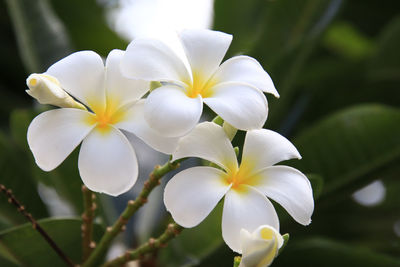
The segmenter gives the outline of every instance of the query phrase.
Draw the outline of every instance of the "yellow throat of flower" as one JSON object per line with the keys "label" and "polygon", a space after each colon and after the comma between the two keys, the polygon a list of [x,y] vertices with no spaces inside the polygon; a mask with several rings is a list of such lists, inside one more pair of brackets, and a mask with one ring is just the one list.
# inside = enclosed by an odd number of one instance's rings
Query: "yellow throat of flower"
{"label": "yellow throat of flower", "polygon": [[199,95],[200,95],[204,98],[210,97],[213,93],[212,88],[215,84],[216,83],[212,78],[207,80],[203,75],[197,72],[193,72],[193,81],[189,83],[186,83],[189,85],[187,89],[187,96],[191,98],[195,98]]}
{"label": "yellow throat of flower", "polygon": [[228,184],[232,184],[231,189],[239,192],[243,192],[247,191],[245,187],[241,186],[244,185],[254,185],[258,183],[259,179],[258,175],[255,175],[253,169],[254,171],[254,165],[251,161],[247,160],[243,160],[238,170],[236,170],[229,172],[226,181]]}

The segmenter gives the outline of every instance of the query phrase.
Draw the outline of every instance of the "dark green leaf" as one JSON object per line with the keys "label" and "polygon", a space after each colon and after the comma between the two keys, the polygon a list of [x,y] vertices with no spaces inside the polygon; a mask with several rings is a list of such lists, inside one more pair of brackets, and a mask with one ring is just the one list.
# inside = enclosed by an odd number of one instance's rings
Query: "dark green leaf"
{"label": "dark green leaf", "polygon": [[294,163],[301,171],[317,173],[323,176],[325,185],[321,197],[333,196],[339,191],[346,189],[348,193],[376,178],[381,172],[398,164],[400,157],[400,145],[399,141],[400,131],[400,109],[379,105],[370,104],[353,107],[334,114],[305,130],[294,139],[294,143],[304,158]]}
{"label": "dark green leaf", "polygon": [[375,252],[365,248],[353,246],[331,240],[320,238],[314,238],[298,242],[287,247],[284,252],[277,258],[273,264],[273,266],[293,266],[294,261],[296,266],[325,266],[323,267],[352,266],[374,267],[379,266],[400,266],[400,260],[386,255]]}
{"label": "dark green leaf", "polygon": [[[13,228],[0,233],[0,253],[4,254],[4,249],[17,261],[20,266],[61,266],[65,265],[59,257],[38,232],[32,228],[31,224],[25,224],[25,225]],[[45,219],[38,222],[42,227],[56,243],[67,256],[75,263],[81,262],[81,219]],[[104,230],[99,225],[95,224],[94,231],[94,240],[98,241]]]}

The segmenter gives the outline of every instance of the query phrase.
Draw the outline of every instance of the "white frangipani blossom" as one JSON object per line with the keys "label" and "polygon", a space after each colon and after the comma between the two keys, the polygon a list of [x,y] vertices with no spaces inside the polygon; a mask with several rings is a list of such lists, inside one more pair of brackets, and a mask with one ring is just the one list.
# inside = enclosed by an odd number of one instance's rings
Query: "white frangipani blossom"
{"label": "white frangipani blossom", "polygon": [[[166,136],[181,136],[189,132],[197,124],[202,113],[203,102],[230,124],[236,128],[243,130],[258,129],[262,127],[267,117],[268,111],[268,105],[264,92],[279,96],[270,77],[255,59],[247,56],[237,56],[230,59],[221,64],[232,40],[232,36],[215,30],[183,30],[179,35],[187,60],[178,57],[167,45],[155,39],[144,38],[135,40],[129,45],[122,61],[121,68],[122,73],[128,77],[153,81],[160,81],[164,85],[149,94],[145,107],[145,118],[154,129]],[[189,61],[189,66],[185,66],[185,61]]]}
{"label": "white frangipani blossom", "polygon": [[[52,99],[54,93],[70,101],[72,97],[63,95],[68,93],[87,107],[87,109],[82,105],[75,108],[60,108],[44,112],[37,116],[30,124],[27,135],[29,146],[39,167],[46,171],[51,171],[63,162],[66,157],[82,142],[79,155],[78,166],[81,178],[86,186],[93,191],[105,193],[114,196],[124,193],[132,187],[136,181],[138,174],[138,168],[136,156],[133,148],[128,140],[121,130],[132,132],[155,149],[165,153],[172,153],[177,143],[177,138],[166,138],[159,135],[149,127],[143,118],[144,106],[144,100],[139,99],[149,90],[149,82],[138,80],[130,80],[121,75],[119,65],[124,52],[120,50],[114,50],[107,56],[105,67],[101,56],[91,51],[83,51],[74,53],[52,65],[42,76],[33,76],[37,80],[28,79],[28,85],[32,91],[32,86],[41,82],[42,86],[39,93],[42,97]],[[49,104],[58,105],[54,101]]]}
{"label": "white frangipani blossom", "polygon": [[240,241],[242,253],[241,261],[239,267],[266,267],[270,265],[278,254],[279,250],[282,246],[284,242],[283,237],[274,228],[267,225],[263,225],[259,227],[253,232],[251,233],[245,229],[241,229],[240,236]]}
{"label": "white frangipani blossom", "polygon": [[164,194],[164,202],[167,209],[177,223],[185,227],[193,227],[199,224],[213,209],[225,195],[222,220],[222,234],[225,241],[232,250],[241,253],[240,232],[242,228],[252,233],[259,225],[270,225],[279,231],[279,220],[274,208],[268,197],[280,204],[298,222],[307,226],[311,221],[314,205],[311,185],[306,176],[296,169],[286,166],[272,166],[281,161],[296,158],[301,158],[296,148],[284,137],[273,131],[264,129],[248,131],[245,140],[241,162],[239,166],[234,150],[222,127],[210,122],[206,122],[198,125],[187,135],[180,139],[177,150],[173,154],[173,160],[188,157],[199,157],[215,163],[224,170],[205,166],[189,168],[175,175],[167,184]]}

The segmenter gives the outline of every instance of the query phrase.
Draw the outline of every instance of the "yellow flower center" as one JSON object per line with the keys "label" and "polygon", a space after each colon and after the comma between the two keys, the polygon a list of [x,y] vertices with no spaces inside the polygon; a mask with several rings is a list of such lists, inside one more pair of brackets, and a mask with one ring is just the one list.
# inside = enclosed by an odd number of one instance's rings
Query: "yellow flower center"
{"label": "yellow flower center", "polygon": [[259,178],[258,175],[254,175],[253,171],[254,169],[254,164],[250,161],[243,160],[238,170],[233,171],[229,172],[227,178],[226,182],[229,184],[232,184],[231,189],[242,192],[247,190],[243,187],[240,185],[253,185],[257,182]]}
{"label": "yellow flower center", "polygon": [[216,82],[212,79],[206,80],[203,75],[197,72],[193,72],[193,81],[194,82],[188,83],[186,83],[191,85],[187,88],[187,96],[191,98],[195,98],[199,95],[200,95],[204,98],[210,97],[213,93],[212,88],[215,84]]}
{"label": "yellow flower center", "polygon": [[97,124],[96,127],[99,130],[103,132],[108,132],[110,129],[110,125],[113,125],[121,121],[125,115],[125,109],[122,108],[118,109],[118,104],[117,106],[118,101],[112,101],[109,97],[106,102],[106,108],[107,109],[103,110],[97,105],[93,105],[97,107],[97,108],[93,109],[94,113],[91,113],[87,121],[90,125]]}

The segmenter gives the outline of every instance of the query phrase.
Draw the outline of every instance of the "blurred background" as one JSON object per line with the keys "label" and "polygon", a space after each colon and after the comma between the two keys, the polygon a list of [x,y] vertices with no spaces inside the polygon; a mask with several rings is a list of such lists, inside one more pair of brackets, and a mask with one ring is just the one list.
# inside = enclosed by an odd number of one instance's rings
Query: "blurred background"
{"label": "blurred background", "polygon": [[[73,260],[80,261],[80,215],[82,211],[81,181],[77,172],[77,150],[57,169],[49,173],[42,172],[35,164],[26,142],[26,130],[33,117],[50,107],[40,106],[25,93],[25,79],[32,72],[43,72],[56,61],[75,51],[93,50],[105,57],[113,48],[124,49],[133,38],[146,36],[155,37],[166,42],[180,53],[175,32],[187,28],[209,28],[233,34],[234,38],[226,58],[243,53],[255,57],[270,74],[281,97],[277,99],[267,95],[270,111],[265,127],[280,132],[294,143],[304,158],[299,161],[284,162],[304,172],[312,182],[316,204],[312,223],[306,227],[299,225],[276,204],[281,220],[281,233],[290,233],[290,242],[272,266],[400,266],[400,1],[351,0],[143,0],[6,0],[0,2],[0,101],[0,182],[13,190],[15,195],[41,223]],[[142,266],[231,266],[234,254],[223,242],[221,236],[221,204],[199,227],[186,230],[166,248],[142,261]],[[0,196],[0,266],[64,266],[56,255],[8,202],[4,196]],[[95,239],[99,238],[107,225],[113,222],[127,201],[137,194],[154,165],[164,162],[169,158],[152,150],[134,136],[129,136],[136,149],[140,165],[140,180],[131,191],[117,198],[98,195],[98,216],[96,220]],[[111,252],[115,257],[128,248],[159,234],[170,219],[162,204],[162,185],[153,193],[148,205],[132,221],[124,235],[117,240]],[[244,133],[240,132],[234,140],[234,145],[242,145]],[[214,117],[208,109],[208,117]]]}

